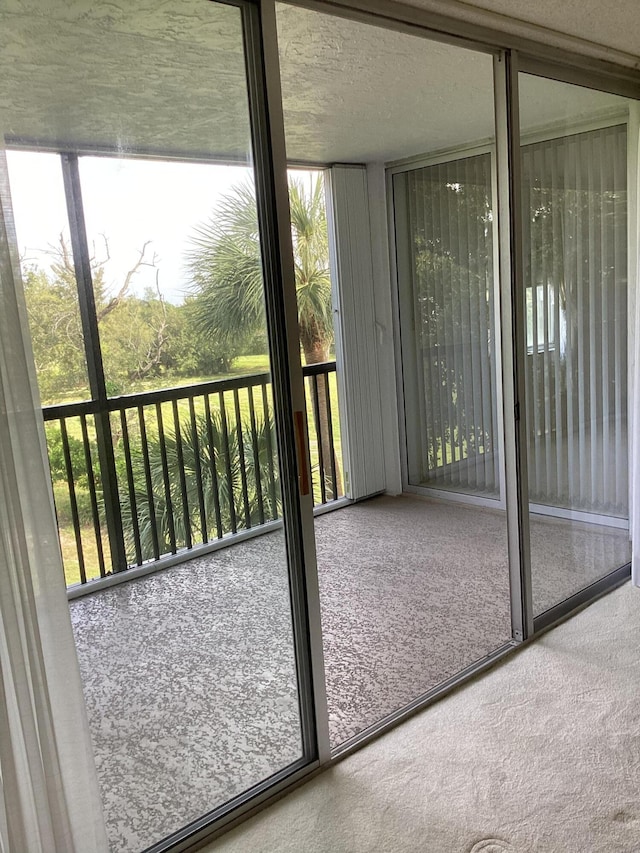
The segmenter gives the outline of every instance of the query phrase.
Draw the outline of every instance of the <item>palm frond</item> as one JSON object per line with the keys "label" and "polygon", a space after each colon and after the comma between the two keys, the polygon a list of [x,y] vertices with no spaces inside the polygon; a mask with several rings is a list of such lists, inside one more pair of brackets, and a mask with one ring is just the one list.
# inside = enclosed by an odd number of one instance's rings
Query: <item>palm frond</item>
{"label": "palm frond", "polygon": [[[223,343],[247,336],[265,326],[262,262],[254,185],[245,181],[221,201],[211,218],[194,230],[187,259],[194,297],[195,321],[200,331],[215,336]],[[327,227],[322,176],[316,176],[307,188],[298,178],[290,180],[290,208],[299,320],[302,340],[332,341],[333,333]]]}

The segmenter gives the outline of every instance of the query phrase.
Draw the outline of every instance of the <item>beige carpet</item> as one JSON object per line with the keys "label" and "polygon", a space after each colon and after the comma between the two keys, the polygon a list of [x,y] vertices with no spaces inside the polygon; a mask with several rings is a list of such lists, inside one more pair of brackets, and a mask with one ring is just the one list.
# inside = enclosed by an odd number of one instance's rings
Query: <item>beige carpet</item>
{"label": "beige carpet", "polygon": [[627,584],[508,659],[505,663],[348,758],[206,849],[223,853],[459,853],[630,853],[640,850],[640,591]]}

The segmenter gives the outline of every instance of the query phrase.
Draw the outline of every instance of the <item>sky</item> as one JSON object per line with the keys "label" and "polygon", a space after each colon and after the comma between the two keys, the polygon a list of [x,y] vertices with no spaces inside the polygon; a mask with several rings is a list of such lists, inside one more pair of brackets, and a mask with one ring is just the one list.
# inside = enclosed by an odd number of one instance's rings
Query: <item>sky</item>
{"label": "sky", "polygon": [[[155,289],[157,273],[159,286],[166,300],[179,305],[189,291],[189,278],[184,258],[195,228],[209,219],[222,198],[236,185],[250,179],[252,172],[250,167],[108,157],[82,156],[80,160],[80,176],[89,248],[97,259],[103,260],[110,256],[104,267],[109,290],[116,293],[129,270],[134,266],[145,243],[151,241],[145,256],[150,262],[155,255],[155,267],[141,266],[131,282],[131,292],[140,296],[148,286]],[[69,240],[60,157],[55,154],[15,151],[7,151],[12,199],[19,251],[23,260],[47,268],[52,260],[51,247],[59,243],[60,232]]]}

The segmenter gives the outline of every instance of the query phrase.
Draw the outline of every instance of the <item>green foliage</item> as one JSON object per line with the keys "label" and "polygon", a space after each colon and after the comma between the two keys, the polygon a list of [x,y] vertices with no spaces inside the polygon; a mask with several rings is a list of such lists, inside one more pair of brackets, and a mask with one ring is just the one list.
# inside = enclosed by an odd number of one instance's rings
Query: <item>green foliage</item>
{"label": "green foliage", "polygon": [[[255,194],[252,184],[242,184],[224,199],[212,217],[195,231],[189,261],[192,282],[195,327],[204,334],[220,342],[225,348],[239,346],[246,352],[252,337],[266,326],[264,307],[262,265]],[[291,180],[289,185],[291,218],[300,337],[307,363],[327,359],[333,335],[327,228],[322,179],[319,175],[308,192],[300,181]]]}
{"label": "green foliage", "polygon": [[163,374],[167,370],[172,340],[169,315],[174,306],[167,305],[154,291],[148,291],[143,297],[129,296],[121,301],[99,321],[99,329],[105,376],[122,393],[126,393],[130,381]]}
{"label": "green foliage", "polygon": [[[58,427],[48,424],[46,430],[46,437],[52,481],[67,481],[67,471],[65,462],[62,435]],[[71,464],[75,482],[85,485],[88,483],[84,447],[82,441],[69,434],[67,439]],[[94,460],[97,453],[94,443],[91,448]]]}
{"label": "green foliage", "polygon": [[[185,481],[186,513],[193,541],[203,541],[198,484],[198,473],[201,479],[208,539],[216,539],[218,520],[223,535],[238,530],[278,517],[280,505],[278,476],[275,456],[276,440],[270,417],[257,419],[253,438],[250,422],[241,422],[242,442],[239,437],[235,422],[229,417],[225,423],[220,412],[213,412],[209,423],[204,415],[196,415],[194,431],[189,420],[182,421],[178,433],[168,430],[165,434],[165,451],[158,437],[151,437],[148,450],[152,485],[153,507],[147,492],[143,458],[139,447],[131,451],[135,484],[135,514],[139,529],[143,559],[152,559],[154,523],[161,554],[171,551],[171,521],[174,528],[177,547],[183,547],[188,539],[182,492],[182,475]],[[135,546],[132,502],[128,491],[122,488],[120,496],[128,557],[135,561]],[[246,481],[246,506],[244,485]]]}
{"label": "green foliage", "polygon": [[[71,528],[73,523],[69,491],[67,483],[60,480],[53,483],[54,499],[58,524],[60,529]],[[81,526],[91,524],[93,520],[90,493],[87,487],[78,486],[75,491],[75,495],[79,521]]]}
{"label": "green foliage", "polygon": [[83,337],[78,306],[75,279],[71,281],[65,276],[52,276],[34,267],[28,267],[23,272],[24,286],[33,351],[41,397],[45,400],[57,398],[75,389],[86,386],[87,379]]}
{"label": "green foliage", "polygon": [[232,345],[239,339],[247,339],[255,328],[265,325],[262,268],[255,198],[252,185],[242,184],[221,202],[214,217],[197,228],[192,238],[193,248],[188,261],[193,285],[196,328],[205,335],[212,335],[226,345]]}
{"label": "green foliage", "polygon": [[203,330],[198,322],[197,309],[193,298],[189,298],[172,316],[171,329],[173,335],[167,367],[176,376],[215,376],[227,373],[231,370],[234,359],[247,349],[240,340],[225,343]]}
{"label": "green foliage", "polygon": [[[306,192],[302,183],[292,179],[289,184],[290,209],[295,270],[296,288],[301,344],[306,355],[317,349],[328,350],[333,340],[333,322],[326,214],[322,180],[319,176],[314,182],[310,192]],[[307,362],[315,360],[312,356]],[[326,354],[319,358],[326,359]]]}
{"label": "green foliage", "polygon": [[[171,376],[216,375],[230,371],[233,359],[244,350],[240,341],[226,345],[196,327],[192,299],[179,306],[168,303],[152,290],[146,291],[142,297],[128,295],[110,304],[105,295],[100,270],[94,272],[101,347],[108,395],[113,396],[130,393],[133,385],[141,380]],[[84,343],[75,278],[63,265],[54,264],[50,272],[32,267],[23,269],[25,294],[35,363],[41,398],[45,404],[74,397],[82,399],[89,396]],[[257,346],[267,345],[263,337]],[[246,349],[253,347],[251,338]]]}
{"label": "green foliage", "polygon": [[[45,430],[56,512],[60,528],[71,527],[73,522],[67,472],[62,435],[59,427],[48,423]],[[85,454],[82,441],[68,433],[67,440],[80,525],[91,524],[93,519]],[[90,452],[93,463],[97,494],[100,498],[100,486],[96,443],[90,440]]]}

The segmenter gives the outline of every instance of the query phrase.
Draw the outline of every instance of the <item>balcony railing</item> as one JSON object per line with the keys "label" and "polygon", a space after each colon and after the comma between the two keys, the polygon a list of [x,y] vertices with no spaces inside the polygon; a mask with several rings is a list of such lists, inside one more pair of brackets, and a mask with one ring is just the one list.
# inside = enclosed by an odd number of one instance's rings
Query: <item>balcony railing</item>
{"label": "balcony railing", "polygon": [[[189,558],[210,544],[276,521],[280,514],[280,494],[270,374],[259,374],[111,398],[104,402],[90,401],[43,408],[62,551],[68,586],[180,555]],[[327,505],[343,496],[339,461],[341,457],[335,361],[304,367],[314,505]]]}

